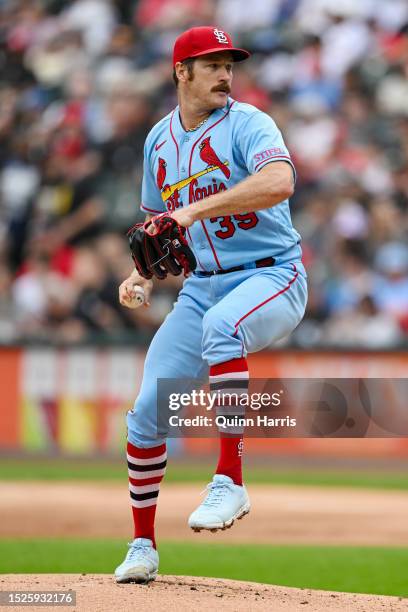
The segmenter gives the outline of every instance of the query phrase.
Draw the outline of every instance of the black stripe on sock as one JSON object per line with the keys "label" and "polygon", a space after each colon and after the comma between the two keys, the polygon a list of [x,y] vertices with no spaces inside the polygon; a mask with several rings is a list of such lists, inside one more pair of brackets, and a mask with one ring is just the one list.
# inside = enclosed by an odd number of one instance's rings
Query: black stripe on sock
{"label": "black stripe on sock", "polygon": [[128,468],[131,470],[138,472],[146,472],[150,471],[163,469],[165,468],[167,464],[167,460],[164,461],[160,463],[147,465],[142,465],[134,464],[129,461],[127,462],[128,464]]}
{"label": "black stripe on sock", "polygon": [[130,497],[136,501],[141,501],[149,499],[154,499],[158,497],[159,491],[157,490],[155,491],[149,492],[141,494],[137,494],[130,491]]}
{"label": "black stripe on sock", "polygon": [[240,379],[229,379],[227,380],[223,380],[219,382],[210,382],[210,391],[221,390],[229,390],[233,393],[235,389],[247,389],[249,385],[249,380],[247,379],[244,380]]}

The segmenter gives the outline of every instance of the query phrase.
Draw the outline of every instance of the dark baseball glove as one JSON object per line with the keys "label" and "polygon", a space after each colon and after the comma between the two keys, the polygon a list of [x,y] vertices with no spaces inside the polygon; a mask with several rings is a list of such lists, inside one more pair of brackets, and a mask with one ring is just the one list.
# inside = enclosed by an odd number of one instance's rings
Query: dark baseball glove
{"label": "dark baseball glove", "polygon": [[[144,223],[137,224],[130,228],[127,233],[129,240],[131,254],[137,270],[142,277],[150,279],[154,276],[160,279],[165,279],[168,273],[177,276],[184,272],[185,277],[196,268],[196,259],[185,238],[185,228],[178,224],[176,220],[167,213],[163,213],[152,218]],[[154,234],[147,231],[153,224]]]}

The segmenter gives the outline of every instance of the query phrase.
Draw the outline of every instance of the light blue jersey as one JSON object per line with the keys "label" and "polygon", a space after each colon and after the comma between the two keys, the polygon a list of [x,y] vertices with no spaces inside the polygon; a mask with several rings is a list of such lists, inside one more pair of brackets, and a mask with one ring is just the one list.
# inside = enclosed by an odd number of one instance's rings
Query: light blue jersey
{"label": "light blue jersey", "polygon": [[[195,223],[186,231],[201,271],[227,270],[244,264],[246,268],[216,275],[194,274],[185,280],[177,301],[153,339],[147,354],[142,385],[133,410],[127,414],[128,436],[131,443],[139,447],[152,447],[164,442],[166,433],[157,431],[157,380],[164,378],[204,378],[208,373],[208,367],[233,360],[268,347],[289,334],[299,323],[304,315],[307,298],[306,272],[301,261],[300,237],[292,225],[287,200],[268,209],[229,217],[218,217]],[[153,215],[186,206],[217,192],[228,189],[273,161],[286,161],[293,166],[279,130],[271,118],[252,106],[230,100],[224,109],[214,111],[202,127],[194,132],[186,132],[181,125],[177,108],[153,128],[146,141],[142,210]],[[276,261],[256,267],[255,262],[272,258]]]}
{"label": "light blue jersey", "polygon": [[[186,237],[197,259],[197,269],[185,278],[176,300],[151,342],[145,360],[142,383],[133,407],[127,414],[127,434],[131,451],[128,457],[131,477],[130,484],[136,537],[155,539],[152,528],[159,484],[165,467],[163,451],[171,422],[168,411],[170,396],[160,391],[160,382],[175,379],[177,390],[188,392],[198,388],[210,377],[210,389],[230,395],[229,391],[248,389],[248,354],[267,349],[290,334],[304,317],[307,300],[307,276],[301,259],[300,236],[292,225],[288,199],[266,208],[251,212],[251,195],[247,195],[231,210],[247,210],[245,213],[219,216],[197,221],[186,229]],[[141,210],[150,215],[166,214],[194,204],[194,210],[206,205],[202,200],[232,188],[273,162],[287,162],[295,170],[279,129],[270,117],[253,106],[228,99],[226,106],[213,111],[205,121],[189,132],[183,128],[178,107],[152,128],[145,143]],[[248,58],[249,52],[233,47],[229,34],[213,26],[188,29],[175,42],[172,65],[176,67],[186,59],[230,52],[225,60],[208,63],[212,82],[219,85],[231,80],[230,68],[233,62]],[[221,451],[216,473],[241,489],[242,428],[219,426]],[[240,515],[223,493],[221,503],[227,503],[231,518],[227,522],[216,504],[206,509],[211,521],[203,527],[213,530],[211,524],[225,528]],[[242,408],[235,401],[216,406],[216,415],[235,416],[242,415]],[[179,89],[180,99],[187,99],[189,87]],[[133,283],[142,282],[136,272],[127,279]],[[115,571],[120,573],[129,560]]]}
{"label": "light blue jersey", "polygon": [[[272,119],[252,105],[237,102],[230,98],[225,108],[214,111],[202,127],[192,132],[185,131],[180,120],[178,107],[153,127],[146,140],[144,152],[144,176],[142,190],[142,211],[153,215],[183,207],[203,199],[215,193],[229,189],[247,177],[260,171],[266,164],[276,161],[286,161],[294,168],[280,131]],[[271,257],[282,262],[301,259],[300,236],[292,225],[288,199],[278,204],[263,210],[230,216],[216,217],[194,223],[187,231],[187,238],[198,262],[197,270],[225,269]]]}

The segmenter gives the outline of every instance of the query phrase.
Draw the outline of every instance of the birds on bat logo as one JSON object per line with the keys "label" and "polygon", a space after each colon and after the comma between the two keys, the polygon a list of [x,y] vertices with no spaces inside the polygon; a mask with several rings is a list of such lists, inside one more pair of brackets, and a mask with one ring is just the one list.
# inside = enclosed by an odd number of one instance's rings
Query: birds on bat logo
{"label": "birds on bat logo", "polygon": [[203,185],[198,182],[200,178],[219,169],[228,180],[232,174],[228,167],[229,161],[221,161],[211,144],[211,137],[207,137],[202,140],[198,147],[200,159],[205,162],[206,168],[190,175],[171,185],[166,181],[167,169],[167,162],[162,157],[158,157],[158,162],[156,176],[156,183],[168,210],[173,211],[183,206],[180,191],[188,186],[189,189],[189,203],[195,202],[211,195],[227,189],[226,185],[217,178],[212,177],[211,182]]}
{"label": "birds on bat logo", "polygon": [[209,166],[218,166],[223,173],[226,178],[229,179],[231,175],[230,169],[219,158],[217,154],[213,148],[210,143],[211,137],[207,137],[200,142],[199,149],[200,153],[199,154],[201,159]]}

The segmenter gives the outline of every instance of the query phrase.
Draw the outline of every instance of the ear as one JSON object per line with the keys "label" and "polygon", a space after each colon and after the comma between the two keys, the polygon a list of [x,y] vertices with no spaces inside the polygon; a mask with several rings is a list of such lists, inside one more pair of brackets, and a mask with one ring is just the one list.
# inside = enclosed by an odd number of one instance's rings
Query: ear
{"label": "ear", "polygon": [[184,83],[188,81],[189,79],[188,69],[186,65],[181,62],[177,62],[174,67],[176,74],[177,77],[179,81]]}

